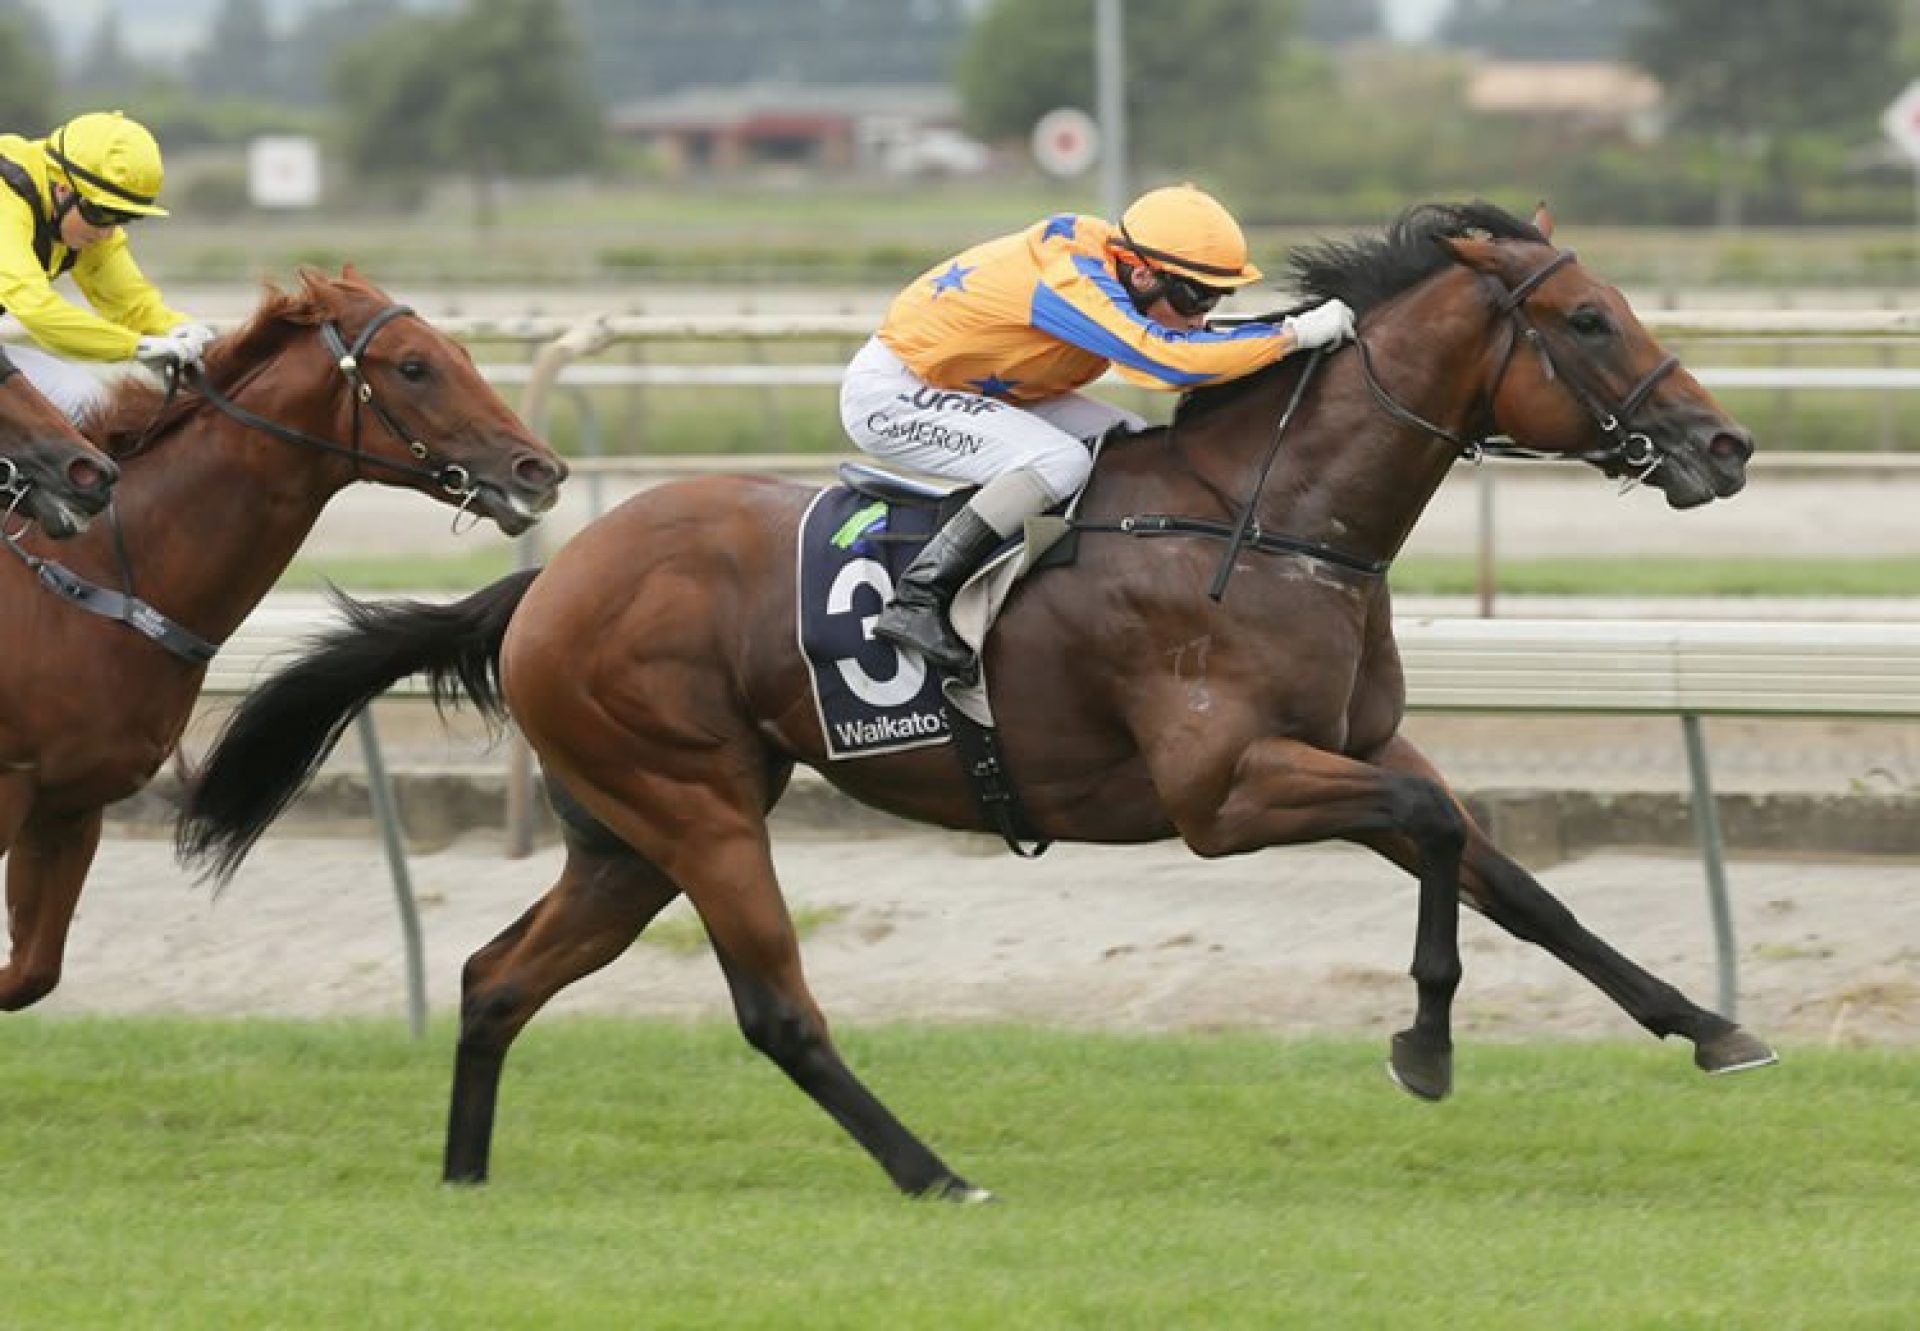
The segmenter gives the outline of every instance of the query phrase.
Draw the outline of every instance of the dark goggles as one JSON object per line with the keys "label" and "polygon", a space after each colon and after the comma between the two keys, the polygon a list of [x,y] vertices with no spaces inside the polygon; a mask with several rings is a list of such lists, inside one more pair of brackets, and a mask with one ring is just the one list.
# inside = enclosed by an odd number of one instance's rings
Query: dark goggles
{"label": "dark goggles", "polygon": [[76,210],[88,225],[99,228],[108,228],[128,225],[140,220],[143,214],[126,212],[96,204],[76,192]]}
{"label": "dark goggles", "polygon": [[1163,272],[1161,276],[1163,294],[1170,307],[1181,316],[1190,318],[1201,316],[1213,310],[1227,293],[1224,289],[1211,287],[1182,276]]}

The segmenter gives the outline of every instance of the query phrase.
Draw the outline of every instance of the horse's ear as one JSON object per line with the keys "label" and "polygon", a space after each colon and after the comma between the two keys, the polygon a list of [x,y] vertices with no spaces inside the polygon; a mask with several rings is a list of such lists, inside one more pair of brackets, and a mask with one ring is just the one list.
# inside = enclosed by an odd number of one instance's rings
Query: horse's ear
{"label": "horse's ear", "polygon": [[1488,239],[1471,237],[1439,237],[1439,243],[1449,250],[1455,259],[1469,267],[1481,272],[1494,273],[1498,272],[1498,258],[1494,242]]}
{"label": "horse's ear", "polygon": [[1543,200],[1537,203],[1535,212],[1532,219],[1532,223],[1542,236],[1550,240],[1554,225],[1554,218],[1545,201]]}

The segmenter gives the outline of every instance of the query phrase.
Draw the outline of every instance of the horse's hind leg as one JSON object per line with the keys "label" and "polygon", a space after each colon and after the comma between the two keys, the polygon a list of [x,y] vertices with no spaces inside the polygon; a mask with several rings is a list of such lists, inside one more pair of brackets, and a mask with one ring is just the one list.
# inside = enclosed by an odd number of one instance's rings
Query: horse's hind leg
{"label": "horse's hind leg", "polygon": [[[1468,837],[1461,869],[1462,892],[1492,920],[1514,936],[1541,946],[1597,986],[1649,1032],[1661,1038],[1677,1033],[1695,1043],[1695,1064],[1710,1073],[1730,1072],[1774,1063],[1778,1058],[1768,1045],[1731,1021],[1690,1001],[1677,988],[1649,973],[1582,926],[1574,915],[1520,866],[1500,851],[1463,812]],[[1397,736],[1375,760],[1381,765],[1440,779],[1432,766],[1414,746]],[[1389,839],[1367,841],[1389,857],[1411,866],[1411,847],[1398,847]]]}
{"label": "horse's hind leg", "polygon": [[851,1073],[831,1041],[825,1021],[804,981],[795,932],[776,882],[763,826],[708,840],[709,853],[679,875],[683,886],[703,918],[729,985],[741,1030],[751,1045],[767,1056],[872,1155],[905,1194],[971,1202],[987,1200],[991,1195],[959,1178]]}
{"label": "horse's hind leg", "polygon": [[871,1154],[902,1192],[973,1202],[988,1196],[959,1178],[852,1074],[832,1044],[825,1021],[805,983],[794,928],[779,889],[770,854],[764,810],[772,800],[763,765],[753,761],[719,762],[707,757],[677,780],[636,770],[630,762],[604,776],[597,787],[583,781],[570,782],[573,792],[617,836],[641,853],[654,856],[699,912],[727,978],[741,1030],[747,1041],[773,1061]]}
{"label": "horse's hind leg", "polygon": [[569,828],[567,858],[560,878],[546,895],[513,924],[470,958],[462,973],[461,1024],[449,1114],[443,1176],[446,1181],[478,1183],[486,1180],[499,1082],[509,1046],[529,1020],[558,992],[620,956],[655,916],[679,893],[657,867],[616,842],[588,845]]}
{"label": "horse's hind leg", "polygon": [[[462,1026],[449,1119],[445,1164],[447,1181],[484,1181],[498,1087],[508,1045],[540,1007],[562,988],[619,956],[685,885],[716,945],[743,1032],[869,1151],[904,1192],[969,1200],[987,1196],[954,1175],[853,1077],[829,1042],[825,1023],[801,977],[796,940],[773,874],[762,821],[743,823],[739,813],[709,816],[717,803],[711,795],[682,791],[678,798],[642,806],[675,808],[689,833],[662,842],[684,853],[675,879],[562,793],[559,803],[567,824],[568,856],[561,878],[539,903],[470,960],[463,975]],[[617,807],[636,831],[651,830],[623,803]],[[732,834],[715,830],[722,820],[737,825]]]}

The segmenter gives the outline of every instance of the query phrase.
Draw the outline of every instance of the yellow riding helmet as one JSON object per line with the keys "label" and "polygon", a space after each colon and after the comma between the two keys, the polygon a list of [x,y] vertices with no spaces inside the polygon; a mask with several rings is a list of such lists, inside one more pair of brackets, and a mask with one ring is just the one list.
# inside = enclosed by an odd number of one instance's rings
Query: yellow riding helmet
{"label": "yellow riding helmet", "polygon": [[1249,261],[1246,240],[1239,225],[1219,202],[1190,183],[1153,190],[1141,196],[1124,212],[1120,226],[1123,243],[1155,268],[1185,276],[1207,287],[1237,288],[1262,278],[1262,271]]}
{"label": "yellow riding helmet", "polygon": [[45,141],[46,156],[65,176],[68,183],[90,203],[119,212],[149,216],[168,216],[168,211],[156,203],[164,179],[164,164],[156,139],[143,125],[117,111],[83,113],[54,131]]}

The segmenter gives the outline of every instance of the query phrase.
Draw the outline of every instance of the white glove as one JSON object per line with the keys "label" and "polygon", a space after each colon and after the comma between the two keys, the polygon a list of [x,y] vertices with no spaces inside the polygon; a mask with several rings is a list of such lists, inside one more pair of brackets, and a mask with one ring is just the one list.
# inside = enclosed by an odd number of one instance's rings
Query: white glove
{"label": "white glove", "polygon": [[1297,348],[1310,350],[1334,346],[1354,336],[1354,317],[1351,309],[1342,301],[1335,299],[1285,319],[1282,329],[1293,334]]}
{"label": "white glove", "polygon": [[178,325],[168,331],[167,337],[187,343],[192,349],[197,359],[204,351],[207,345],[219,336],[217,330],[205,323],[189,321]]}
{"label": "white glove", "polygon": [[180,369],[199,365],[201,357],[198,348],[191,340],[170,335],[143,335],[139,340],[134,353],[135,359],[153,370]]}

